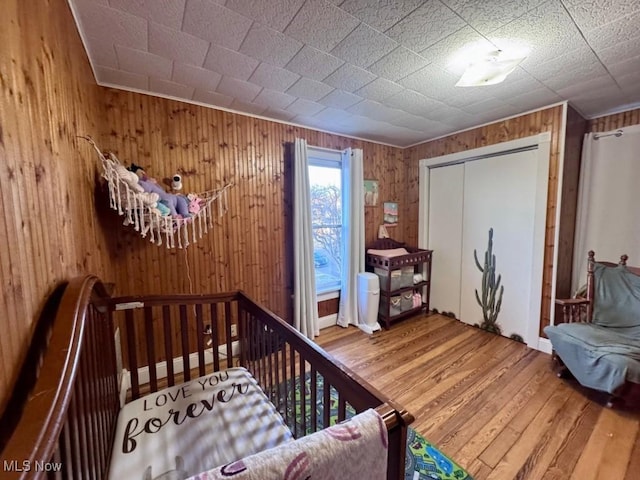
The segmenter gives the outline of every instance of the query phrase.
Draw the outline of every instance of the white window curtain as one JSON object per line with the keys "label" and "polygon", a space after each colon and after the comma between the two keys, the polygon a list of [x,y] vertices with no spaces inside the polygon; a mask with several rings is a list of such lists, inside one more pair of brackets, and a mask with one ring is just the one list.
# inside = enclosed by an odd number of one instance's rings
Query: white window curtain
{"label": "white window curtain", "polygon": [[311,339],[319,335],[319,324],[316,291],[313,252],[314,248],[313,244],[310,193],[308,166],[307,143],[305,139],[296,139],[294,147],[294,216],[293,220],[294,240],[294,327],[304,335]]}
{"label": "white window curtain", "polygon": [[348,149],[343,152],[342,159],[343,183],[343,232],[344,238],[343,243],[345,250],[342,256],[343,260],[342,271],[342,286],[337,324],[346,328],[349,324],[358,325],[357,288],[357,274],[365,270],[365,237],[364,214],[363,167],[363,153],[361,149]]}
{"label": "white window curtain", "polygon": [[622,128],[616,137],[616,132],[590,133],[586,135],[584,140],[580,176],[572,277],[572,290],[574,291],[586,282],[587,251],[592,250],[596,253],[596,259],[617,262],[622,254],[629,255],[629,265],[640,265],[640,218],[638,214],[638,205],[640,205],[640,190],[637,185],[640,174],[640,126]]}

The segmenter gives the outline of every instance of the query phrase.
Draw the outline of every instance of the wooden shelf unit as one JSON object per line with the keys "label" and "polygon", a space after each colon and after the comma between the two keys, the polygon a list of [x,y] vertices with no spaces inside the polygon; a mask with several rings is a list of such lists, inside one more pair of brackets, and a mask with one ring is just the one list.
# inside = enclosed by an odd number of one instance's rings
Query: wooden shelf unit
{"label": "wooden shelf unit", "polygon": [[[380,277],[380,301],[378,313],[378,320],[385,328],[389,329],[392,323],[401,319],[409,317],[423,311],[429,311],[431,275],[431,267],[432,251],[409,246],[391,239],[380,239],[367,247],[367,253],[370,249],[379,250],[387,250],[399,248],[403,248],[409,252],[407,255],[388,256],[366,253],[366,265],[367,271],[373,272],[377,271],[387,272]],[[405,309],[392,315],[392,298],[401,297],[408,292],[420,293],[422,300],[421,306]],[[403,283],[399,286],[392,288],[392,272],[399,271],[402,279],[402,272],[411,268],[411,275],[410,284]],[[423,281],[413,284],[413,276],[416,272],[423,275]],[[399,303],[402,305],[402,298]]]}

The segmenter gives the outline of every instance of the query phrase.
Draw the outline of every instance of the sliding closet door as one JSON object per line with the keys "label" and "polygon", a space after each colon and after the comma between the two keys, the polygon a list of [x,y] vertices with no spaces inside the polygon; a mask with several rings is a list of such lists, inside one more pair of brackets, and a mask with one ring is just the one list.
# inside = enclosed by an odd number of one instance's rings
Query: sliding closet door
{"label": "sliding closet door", "polygon": [[456,318],[460,318],[460,294],[463,210],[464,164],[458,164],[441,167],[430,168],[429,176],[428,248],[434,250],[432,265],[432,278],[437,279],[431,285],[430,307],[441,312],[449,312],[455,314]]}
{"label": "sliding closet door", "polygon": [[[464,178],[464,201],[462,243],[461,310],[460,319],[469,324],[483,324],[483,314],[475,295],[476,288],[482,299],[482,275],[473,258],[476,249],[479,262],[483,264],[488,245],[489,229],[493,229],[493,254],[496,260],[495,276],[501,275],[504,292],[497,322],[503,336],[516,334],[526,340],[528,335],[528,324],[531,308],[532,277],[538,165],[536,150],[490,157],[465,163]],[[532,324],[536,326],[539,320],[535,318]]]}

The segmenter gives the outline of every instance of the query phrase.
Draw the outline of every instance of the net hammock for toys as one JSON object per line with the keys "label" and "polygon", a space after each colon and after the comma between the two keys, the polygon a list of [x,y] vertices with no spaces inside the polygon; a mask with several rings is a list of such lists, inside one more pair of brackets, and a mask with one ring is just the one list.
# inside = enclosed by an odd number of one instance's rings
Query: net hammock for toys
{"label": "net hammock for toys", "polygon": [[222,217],[227,211],[227,191],[233,185],[230,183],[219,189],[202,192],[196,195],[200,207],[198,212],[187,218],[178,218],[163,214],[153,203],[149,203],[147,192],[138,192],[131,188],[124,176],[128,171],[111,151],[104,154],[90,137],[81,137],[88,141],[95,149],[101,162],[103,170],[102,176],[108,183],[110,207],[117,211],[119,215],[125,217],[123,224],[132,226],[144,238],[149,237],[150,241],[159,246],[164,243],[168,249],[173,248],[186,248],[191,242],[195,243],[213,226],[214,218],[214,201],[217,208],[217,215]]}

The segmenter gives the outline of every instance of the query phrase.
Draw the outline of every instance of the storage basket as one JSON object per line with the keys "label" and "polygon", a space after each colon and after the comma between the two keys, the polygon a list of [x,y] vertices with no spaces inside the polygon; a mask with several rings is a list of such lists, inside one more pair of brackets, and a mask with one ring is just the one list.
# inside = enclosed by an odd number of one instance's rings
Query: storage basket
{"label": "storage basket", "polygon": [[402,272],[400,269],[396,270],[388,270],[381,268],[375,268],[374,271],[380,278],[380,289],[383,291],[393,291],[403,287],[403,281]]}
{"label": "storage basket", "polygon": [[[389,316],[392,317],[400,314],[403,312],[402,307],[402,296],[398,295],[399,296],[394,296],[390,297],[390,303]],[[382,296],[380,302],[380,309],[382,313],[386,315],[387,301],[387,297]]]}

